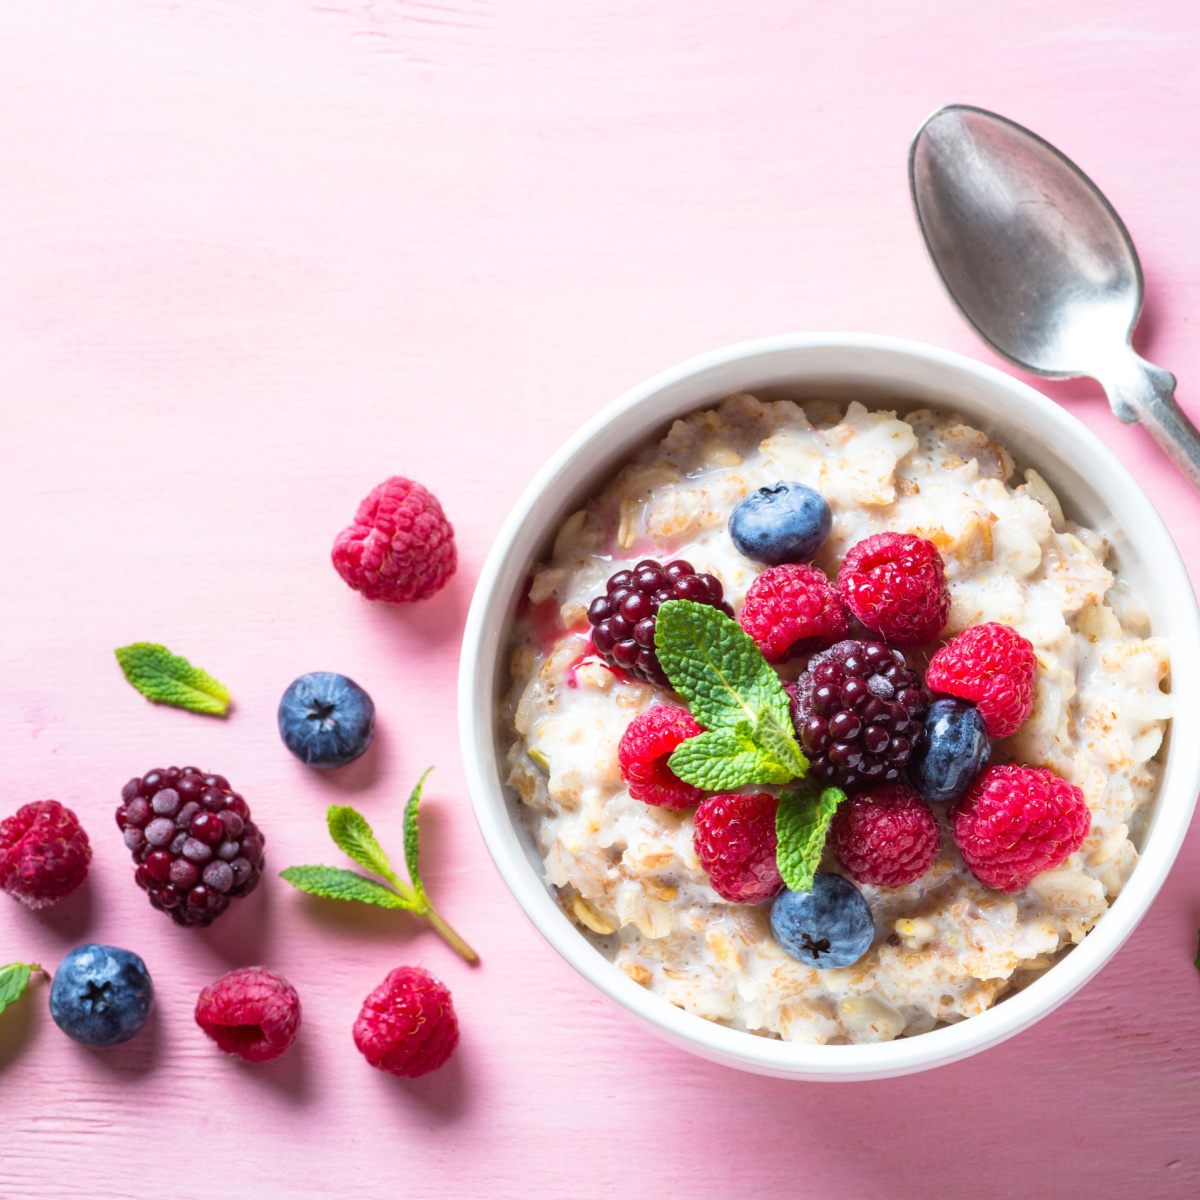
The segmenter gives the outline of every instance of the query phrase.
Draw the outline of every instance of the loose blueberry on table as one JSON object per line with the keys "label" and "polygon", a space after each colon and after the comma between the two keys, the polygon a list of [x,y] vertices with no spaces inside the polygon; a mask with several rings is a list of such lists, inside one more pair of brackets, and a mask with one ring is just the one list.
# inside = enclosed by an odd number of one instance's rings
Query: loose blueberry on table
{"label": "loose blueberry on table", "polygon": [[74,1040],[90,1047],[105,1048],[125,1042],[135,1036],[145,1025],[154,1000],[154,989],[143,960],[131,951],[100,944],[86,944],[74,948],[64,957],[54,975],[49,1001],[50,1014],[61,1030]]}
{"label": "loose blueberry on table", "polygon": [[301,762],[319,769],[332,769],[346,765],[360,757],[370,747],[375,731],[375,707],[368,693],[350,678],[333,672],[312,672],[299,677],[288,686],[279,703],[277,718],[280,735],[286,746]]}

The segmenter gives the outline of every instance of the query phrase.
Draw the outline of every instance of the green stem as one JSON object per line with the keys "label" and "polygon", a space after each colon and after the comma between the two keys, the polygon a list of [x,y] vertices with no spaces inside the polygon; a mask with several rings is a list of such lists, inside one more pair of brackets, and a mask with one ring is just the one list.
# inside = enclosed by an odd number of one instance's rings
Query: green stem
{"label": "green stem", "polygon": [[429,921],[434,928],[455,951],[468,963],[475,963],[479,962],[479,956],[465,941],[440,915],[430,904],[423,914]]}

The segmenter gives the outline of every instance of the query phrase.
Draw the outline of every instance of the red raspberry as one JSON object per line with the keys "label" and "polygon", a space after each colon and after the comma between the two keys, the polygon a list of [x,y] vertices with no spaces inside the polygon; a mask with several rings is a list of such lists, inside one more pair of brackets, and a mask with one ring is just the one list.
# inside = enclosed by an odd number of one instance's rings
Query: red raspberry
{"label": "red raspberry", "polygon": [[353,1034],[356,1046],[372,1066],[401,1077],[415,1078],[438,1068],[448,1060],[460,1040],[458,1024],[449,990],[426,970],[416,967],[401,967],[389,973],[383,982],[368,995],[354,1024]]}
{"label": "red raspberry", "polygon": [[695,812],[694,847],[714,889],[724,899],[734,903],[758,904],[774,896],[783,886],[776,859],[776,798],[766,793],[711,796]]}
{"label": "red raspberry", "polygon": [[702,790],[679,779],[667,764],[670,755],[681,743],[705,731],[685,709],[664,705],[653,707],[634,718],[621,737],[618,749],[618,759],[622,776],[633,798],[654,805],[670,809],[679,809],[700,803],[704,795]]}
{"label": "red raspberry", "polygon": [[900,887],[915,881],[927,871],[940,847],[940,833],[934,814],[913,789],[903,784],[892,784],[853,797],[839,806],[830,830],[828,842],[851,878],[860,883],[877,886]]}
{"label": "red raspberry", "polygon": [[0,822],[0,888],[32,909],[38,909],[58,902],[79,887],[86,878],[92,853],[88,837],[74,812],[53,799],[26,804],[12,816]]}
{"label": "red raspberry", "polygon": [[950,810],[954,840],[971,872],[985,885],[1008,893],[1019,891],[1043,871],[1056,867],[1081,846],[1090,829],[1090,812],[1081,790],[1047,769],[996,764],[979,774],[961,801]]}
{"label": "red raspberry", "polygon": [[863,625],[892,643],[904,646],[924,645],[936,638],[946,623],[950,602],[941,556],[933,542],[910,534],[887,532],[871,536],[853,546],[846,555],[839,571],[837,585],[845,604]]}
{"label": "red raspberry", "polygon": [[333,565],[345,581],[369,599],[400,603],[425,599],[440,590],[456,569],[457,559],[453,530],[435,496],[420,484],[401,477],[391,477],[373,489],[359,506],[353,523],[336,536],[332,552]]}
{"label": "red raspberry", "polygon": [[248,967],[227,973],[200,992],[195,1009],[195,1021],[223,1052],[237,1055],[249,1062],[270,1061],[285,1052],[295,1041],[301,1021],[301,1009],[298,994],[289,982],[276,973],[262,967]]}
{"label": "red raspberry", "polygon": [[771,567],[759,574],[748,590],[738,617],[740,625],[752,638],[769,661],[780,662],[797,653],[825,647],[845,637],[849,627],[848,615],[839,595],[822,571],[807,564],[798,563]]}
{"label": "red raspberry", "polygon": [[1032,643],[1009,626],[994,622],[970,627],[936,652],[926,672],[926,682],[930,689],[974,702],[983,718],[988,734],[995,738],[1007,737],[1015,733],[1029,716],[1033,705],[1037,659]]}

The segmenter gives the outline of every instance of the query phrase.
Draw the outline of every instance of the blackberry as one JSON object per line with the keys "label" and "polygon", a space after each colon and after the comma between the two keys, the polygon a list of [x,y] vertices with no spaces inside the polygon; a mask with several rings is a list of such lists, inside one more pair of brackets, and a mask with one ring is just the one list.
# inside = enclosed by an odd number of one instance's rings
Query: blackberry
{"label": "blackberry", "polygon": [[152,906],[168,913],[178,925],[207,926],[226,909],[233,897],[249,894],[259,882],[265,838],[251,819],[248,805],[222,775],[205,774],[193,766],[152,770],[143,777],[131,779],[122,790],[122,805],[116,810],[116,820],[136,865],[135,880],[148,893]]}
{"label": "blackberry", "polygon": [[850,790],[868,788],[900,780],[914,750],[923,736],[922,718],[930,702],[917,673],[909,669],[902,653],[879,642],[844,641],[813,657],[795,685],[785,685],[792,697],[792,719],[815,778]]}
{"label": "blackberry", "polygon": [[658,661],[654,646],[656,615],[661,604],[676,599],[711,605],[732,618],[734,609],[724,600],[722,583],[712,574],[697,574],[691,564],[682,560],[674,560],[664,566],[655,560],[643,559],[634,568],[617,572],[607,581],[606,594],[593,600],[588,611],[588,619],[593,627],[592,640],[597,651],[609,665],[619,667],[636,678],[660,687],[670,688],[670,682]]}

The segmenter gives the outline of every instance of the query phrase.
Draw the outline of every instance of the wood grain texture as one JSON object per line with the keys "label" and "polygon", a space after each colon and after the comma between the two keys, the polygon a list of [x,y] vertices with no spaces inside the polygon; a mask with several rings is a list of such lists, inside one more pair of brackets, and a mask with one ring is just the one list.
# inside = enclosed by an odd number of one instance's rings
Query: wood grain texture
{"label": "wood grain texture", "polygon": [[[1191,1],[894,2],[550,0],[107,0],[8,0],[0,9],[0,511],[4,512],[0,727],[4,808],[52,795],[80,811],[96,844],[92,879],[83,894],[41,915],[0,903],[2,957],[53,962],[80,940],[109,941],[143,953],[159,989],[151,1027],[125,1048],[92,1053],[63,1039],[47,1016],[44,982],[0,1019],[0,1198],[78,1198],[606,1196],[1125,1198],[1172,1200],[1200,1193],[1200,979],[1191,963],[1200,916],[1200,837],[1193,833],[1163,894],[1131,942],[1090,987],[1031,1031],[966,1063],[885,1083],[818,1086],[764,1080],[707,1064],[657,1043],[595,997],[533,933],[487,860],[464,794],[453,716],[457,641],[474,579],[503,515],[538,465],[581,421],[626,387],[685,356],[746,337],[797,329],[857,329],[911,336],[984,357],[927,268],[908,207],[904,155],[919,121],[942,102],[973,101],[1026,122],[1083,164],[1122,212],[1142,251],[1150,297],[1140,348],[1180,376],[1182,404],[1199,416],[1199,21]],[[337,859],[324,834],[324,805],[352,801],[398,850],[404,797],[430,761],[423,860],[432,897],[484,957],[474,971],[404,914],[354,912],[298,895],[273,878],[207,932],[176,930],[137,891],[111,813],[132,773],[189,759],[224,773],[246,793],[267,835],[270,866]],[[332,538],[370,486],[390,473],[412,473],[439,494],[457,528],[463,566],[440,600],[405,613],[363,603],[338,582],[326,558]],[[370,1070],[353,1050],[349,1029],[362,996],[401,962],[423,962],[448,981],[462,1017],[462,1047],[445,1070],[405,1083]],[[256,1068],[223,1059],[191,1023],[197,990],[228,968],[261,962],[289,976],[304,1000],[302,1040],[283,1060]],[[378,744],[361,763],[327,778],[288,757],[273,730],[277,697],[297,673],[342,670],[370,690],[381,714]],[[1139,428],[1119,426],[1092,384],[1047,387],[1130,465],[1166,518],[1194,574],[1200,567],[1200,502]],[[226,722],[152,707],[123,682],[111,649],[138,639],[164,642],[229,684],[236,706]]]}

